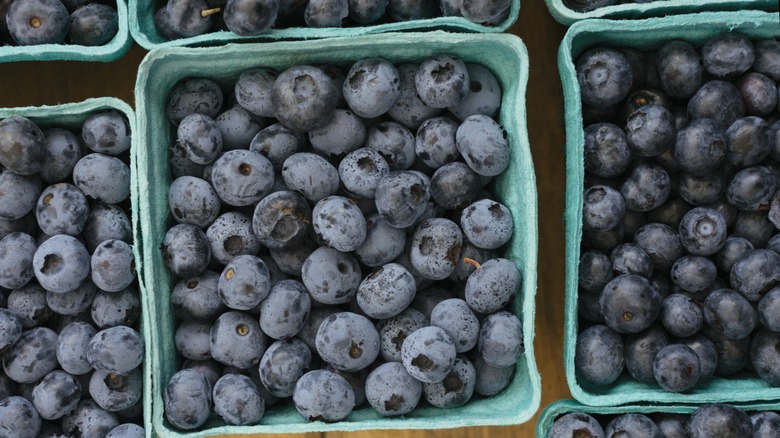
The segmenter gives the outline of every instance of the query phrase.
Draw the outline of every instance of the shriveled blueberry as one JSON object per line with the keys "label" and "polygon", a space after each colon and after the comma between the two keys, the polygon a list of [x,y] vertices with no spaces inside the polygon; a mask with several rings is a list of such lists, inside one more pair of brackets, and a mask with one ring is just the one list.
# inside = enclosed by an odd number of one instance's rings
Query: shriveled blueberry
{"label": "shriveled blueberry", "polygon": [[100,328],[105,328],[118,325],[123,325],[132,326],[138,319],[141,313],[141,306],[139,292],[131,286],[116,292],[109,292],[102,290],[96,295],[91,307],[91,313],[94,323]]}
{"label": "shriveled blueberry", "polygon": [[430,196],[430,181],[427,176],[420,172],[412,171],[394,171],[382,178],[377,186],[375,202],[379,214],[392,226],[398,228],[405,228],[414,224],[426,210]]}
{"label": "shriveled blueberry", "polygon": [[416,157],[415,152],[415,138],[411,131],[399,123],[389,121],[377,123],[369,129],[365,140],[364,147],[377,151],[385,160],[391,171],[396,170],[405,170],[411,168],[414,163]]}
{"label": "shriveled blueberry", "polygon": [[77,407],[82,395],[82,389],[78,380],[72,375],[64,371],[58,370],[54,370],[46,375],[42,380],[35,385],[32,394],[32,402],[40,416],[46,420],[55,420],[60,418]]}

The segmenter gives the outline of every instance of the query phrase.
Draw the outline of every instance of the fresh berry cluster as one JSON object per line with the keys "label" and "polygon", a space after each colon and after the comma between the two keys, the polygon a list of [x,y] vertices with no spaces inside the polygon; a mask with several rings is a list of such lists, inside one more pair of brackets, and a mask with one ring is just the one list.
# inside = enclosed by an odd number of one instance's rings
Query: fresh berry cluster
{"label": "fresh berry cluster", "polygon": [[585,127],[584,164],[586,172],[582,216],[583,235],[579,268],[579,310],[581,331],[577,339],[575,365],[580,381],[599,386],[613,384],[625,370],[637,381],[657,385],[668,391],[683,392],[702,385],[714,376],[731,376],[747,369],[774,386],[780,385],[780,271],[780,185],[780,125],[777,121],[780,42],[773,39],[753,41],[736,32],[716,34],[697,47],[683,40],[669,41],[653,52],[601,47],[588,50],[577,58],[576,69],[581,91]]}
{"label": "fresh berry cluster", "polygon": [[0,430],[4,436],[23,437],[52,436],[90,436],[94,433],[134,437],[144,437],[142,395],[144,342],[137,329],[142,308],[135,280],[131,224],[127,214],[130,185],[129,151],[131,134],[126,117],[116,110],[104,110],[91,113],[76,132],[53,125],[43,130],[27,117],[12,116],[0,121],[0,314],[0,351],[3,369],[0,375]]}
{"label": "fresh berry cluster", "polygon": [[548,434],[548,438],[560,438],[583,437],[601,438],[622,436],[707,438],[714,437],[775,437],[780,429],[780,415],[773,411],[760,411],[748,413],[734,406],[727,404],[708,404],[700,407],[691,414],[669,413],[656,413],[648,415],[637,413],[630,413],[618,415],[592,415],[582,412],[571,412],[556,419]]}
{"label": "fresh berry cluster", "polygon": [[513,0],[314,0],[168,0],[155,14],[155,27],[162,37],[171,40],[195,36],[210,32],[228,30],[240,36],[258,35],[272,28],[307,27],[316,28],[363,26],[392,22],[429,19],[442,16],[454,16],[463,17],[472,22],[490,26],[500,24],[509,16]]}
{"label": "fresh berry cluster", "polygon": [[524,348],[521,321],[509,310],[523,279],[514,262],[500,257],[514,233],[512,212],[490,195],[488,183],[510,164],[509,136],[495,120],[502,100],[501,86],[490,70],[445,54],[398,66],[380,58],[364,59],[342,67],[298,65],[279,72],[262,67],[241,72],[230,91],[235,101],[225,103],[221,87],[208,78],[189,78],[178,83],[168,96],[167,117],[175,128],[176,140],[171,148],[169,205],[174,224],[160,245],[168,266],[178,279],[169,300],[178,320],[174,343],[184,363],[162,390],[167,421],[178,429],[200,428],[214,410],[227,425],[257,425],[270,405],[290,400],[306,420],[339,421],[365,403],[384,416],[406,415],[424,400],[434,407],[456,407],[476,396],[491,396],[507,388]]}
{"label": "fresh berry cluster", "polygon": [[87,46],[98,46],[106,44],[114,38],[118,31],[119,25],[116,4],[109,5],[95,0],[0,0],[0,45],[9,44],[24,46],[46,44],[71,44]]}

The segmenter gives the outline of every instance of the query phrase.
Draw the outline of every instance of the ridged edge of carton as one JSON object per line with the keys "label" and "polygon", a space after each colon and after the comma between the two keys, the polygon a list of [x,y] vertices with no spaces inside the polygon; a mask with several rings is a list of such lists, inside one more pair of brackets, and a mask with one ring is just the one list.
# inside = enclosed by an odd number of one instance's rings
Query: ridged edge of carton
{"label": "ridged edge of carton", "polygon": [[118,31],[112,40],[102,46],[87,46],[71,44],[46,44],[31,46],[0,46],[0,62],[37,61],[90,61],[109,62],[120,58],[127,52],[132,44],[129,29],[129,23],[128,8],[125,0],[117,0],[118,25]]}
{"label": "ridged edge of carton", "polygon": [[618,380],[623,389],[615,390],[614,385],[600,393],[581,384],[577,379],[574,364],[578,323],[577,299],[578,293],[578,269],[580,246],[582,235],[582,195],[584,188],[584,168],[583,164],[584,144],[584,132],[580,94],[573,60],[586,48],[583,39],[602,38],[604,34],[619,35],[620,45],[627,46],[637,45],[648,49],[658,47],[659,42],[678,38],[694,41],[701,41],[720,32],[736,30],[751,36],[772,31],[774,36],[780,35],[780,18],[776,12],[744,11],[739,13],[709,12],[640,20],[588,20],[576,23],[568,30],[559,48],[558,63],[564,94],[564,110],[566,133],[566,210],[564,214],[566,245],[565,263],[564,352],[564,366],[568,384],[573,397],[582,403],[593,406],[607,406],[641,402],[662,403],[708,403],[721,401],[744,402],[780,399],[780,388],[774,388],[753,374],[745,372],[725,378],[714,378],[708,383],[683,394],[666,392],[657,386],[637,383],[624,375]]}
{"label": "ridged edge of carton", "polygon": [[777,10],[780,5],[774,0],[656,0],[645,3],[624,3],[600,8],[587,12],[578,12],[565,5],[564,0],[545,0],[550,13],[556,21],[567,26],[582,20],[603,18],[610,19],[637,19],[677,14],[686,14],[713,11],[764,10],[768,11]]}
{"label": "ridged edge of carton", "polygon": [[[412,429],[453,428],[470,426],[518,424],[529,420],[538,409],[541,397],[541,384],[533,352],[537,257],[538,247],[536,183],[526,129],[518,129],[513,135],[516,139],[515,146],[519,153],[513,153],[514,168],[528,170],[521,175],[506,176],[499,184],[503,187],[514,186],[533,192],[526,194],[526,210],[535,214],[522,221],[527,239],[523,240],[525,259],[514,262],[523,268],[524,281],[522,302],[518,296],[514,305],[521,310],[526,350],[512,385],[528,385],[531,391],[522,395],[528,401],[526,409],[499,415],[488,405],[472,404],[470,408],[471,419],[451,415],[466,408],[451,410],[436,410],[443,415],[438,418],[429,416],[397,418],[382,418],[365,408],[350,421],[331,424],[319,422],[291,424],[265,424],[249,427],[222,426],[193,432],[173,431],[164,425],[160,389],[156,388],[152,395],[153,425],[157,434],[168,437],[198,437],[217,434],[248,433],[289,433],[323,431],[349,431],[371,429]],[[198,57],[204,59],[226,52],[232,52],[250,59],[284,55],[286,65],[294,65],[313,53],[337,54],[344,60],[357,48],[367,50],[379,46],[393,49],[399,58],[419,58],[426,55],[419,48],[438,44],[452,52],[457,52],[460,44],[496,43],[517,59],[503,69],[513,69],[512,82],[507,82],[506,74],[502,83],[505,91],[500,123],[506,126],[525,127],[525,91],[528,75],[528,63],[527,50],[520,39],[511,35],[479,34],[452,34],[444,32],[371,35],[362,37],[252,45],[234,44],[219,48],[169,48],[151,52],[141,64],[136,89],[138,114],[146,114],[153,106],[147,102],[146,84],[170,72],[167,63],[181,61],[182,57]],[[154,133],[158,128],[155,124],[149,124],[149,117],[137,117],[137,136],[133,141],[151,143],[146,136]],[[141,198],[141,209],[148,213],[141,216],[141,229],[145,236],[153,227],[149,195]],[[149,151],[141,144],[137,144],[136,150],[138,163],[150,163]],[[147,267],[152,262],[154,249],[146,244],[143,257]],[[146,286],[154,285],[157,279],[151,269],[145,271]],[[160,369],[160,356],[155,354],[151,362],[154,369]],[[150,339],[159,339],[156,325],[149,333]],[[511,400],[506,392],[493,400]],[[153,299],[147,306],[154,307],[154,295],[147,293],[147,298]],[[140,191],[147,191],[141,182]],[[522,218],[515,218],[516,227]]]}
{"label": "ridged edge of carton", "polygon": [[488,26],[475,23],[461,17],[441,17],[403,22],[396,22],[374,25],[343,28],[312,28],[300,27],[281,29],[272,29],[258,36],[242,37],[228,31],[215,32],[171,41],[163,40],[153,29],[154,10],[150,4],[151,0],[129,0],[130,10],[130,32],[134,40],[141,46],[148,50],[185,46],[196,47],[233,43],[270,42],[288,40],[303,40],[327,38],[348,37],[394,32],[406,32],[436,30],[448,30],[479,33],[500,33],[505,31],[515,23],[519,15],[520,7],[520,0],[513,0],[509,16],[501,23],[495,26]]}

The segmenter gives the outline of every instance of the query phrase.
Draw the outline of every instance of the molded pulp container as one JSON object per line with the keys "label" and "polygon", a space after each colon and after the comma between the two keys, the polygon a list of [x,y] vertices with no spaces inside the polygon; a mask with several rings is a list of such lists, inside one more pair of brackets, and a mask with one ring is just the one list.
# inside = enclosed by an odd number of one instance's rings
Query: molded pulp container
{"label": "molded pulp container", "polygon": [[[0,108],[0,120],[15,115],[26,117],[43,130],[54,127],[64,128],[78,133],[85,120],[92,114],[100,111],[111,110],[118,111],[126,117],[134,138],[135,115],[131,107],[120,99],[107,97],[87,99],[81,102],[47,106],[7,108]],[[131,174],[131,219],[133,230],[133,250],[139,287],[143,290],[142,284],[141,263],[142,243],[138,224],[139,214],[138,207],[137,174],[135,170],[134,156],[131,149],[131,160],[130,164]],[[143,366],[148,370],[149,338],[146,333],[148,326],[145,321],[145,316],[149,313],[142,298],[141,332],[144,336],[146,344]],[[148,371],[144,376],[144,406],[147,406],[152,384]],[[151,416],[146,413],[150,411],[144,410],[144,427],[147,432],[151,430]]]}
{"label": "molded pulp container", "polygon": [[[583,405],[573,400],[566,399],[553,402],[542,411],[537,422],[536,433],[537,438],[547,438],[555,420],[563,415],[574,412],[585,413],[592,415],[620,415],[628,413],[638,413],[650,416],[655,413],[692,414],[699,406],[693,405],[645,405],[639,404],[635,405],[613,406],[596,407]],[[776,411],[780,406],[770,403],[741,403],[734,406],[748,413],[755,411]]]}
{"label": "molded pulp container", "polygon": [[573,397],[584,404],[596,406],[606,406],[640,402],[655,403],[702,403],[731,401],[735,402],[780,399],[780,388],[772,387],[754,373],[745,371],[726,378],[715,377],[707,383],[681,394],[666,392],[658,386],[638,383],[625,372],[612,386],[597,388],[577,380],[574,361],[578,324],[577,298],[578,292],[578,267],[582,234],[582,198],[584,187],[584,166],[583,162],[584,132],[580,92],[573,61],[588,48],[600,46],[629,47],[652,50],[673,39],[684,39],[699,47],[709,38],[724,31],[737,31],[753,39],[767,38],[780,36],[780,18],[777,14],[753,11],[736,13],[719,12],[684,15],[633,21],[601,20],[588,20],[574,24],[566,34],[559,50],[559,68],[563,85],[565,110],[567,171],[565,223],[566,227],[566,288],[564,346],[564,364],[568,382]]}
{"label": "molded pulp container", "polygon": [[572,9],[565,4],[564,0],[545,0],[551,14],[555,20],[565,25],[570,25],[578,21],[597,18],[620,19],[636,19],[662,16],[676,14],[686,14],[710,11],[729,11],[754,10],[777,11],[780,4],[775,0],[653,0],[645,3],[619,2],[615,5],[603,7],[587,12],[579,12]]}
{"label": "molded pulp container", "polygon": [[266,42],[282,40],[299,40],[336,37],[352,37],[361,35],[403,31],[424,31],[441,29],[466,32],[497,33],[505,31],[517,20],[520,8],[520,0],[513,0],[509,15],[506,20],[494,26],[490,26],[474,23],[462,17],[442,17],[402,22],[384,22],[380,24],[340,28],[336,27],[324,28],[295,27],[280,29],[271,29],[258,36],[242,37],[228,31],[213,32],[197,36],[170,41],[160,36],[154,25],[154,16],[158,8],[164,4],[165,0],[129,0],[130,10],[130,30],[133,37],[139,45],[149,50],[160,48],[178,46],[210,46],[234,42]]}
{"label": "molded pulp container", "polygon": [[118,31],[114,38],[104,45],[100,46],[87,46],[71,44],[47,44],[28,46],[18,46],[10,45],[0,46],[0,62],[33,61],[53,61],[57,60],[74,61],[91,61],[108,62],[116,60],[123,56],[129,49],[132,43],[128,23],[128,7],[125,0],[116,0],[118,19]]}
{"label": "molded pulp container", "polygon": [[[526,49],[520,40],[512,35],[432,33],[404,33],[296,42],[280,42],[269,44],[235,44],[216,48],[169,48],[151,52],[142,63],[136,87],[138,118],[134,149],[139,167],[139,191],[144,194],[141,204],[141,227],[144,243],[143,262],[146,306],[153,310],[147,334],[152,356],[150,370],[155,388],[147,412],[152,412],[154,432],[163,437],[186,436],[190,437],[234,433],[267,433],[375,429],[415,429],[452,428],[465,426],[518,424],[532,418],[540,403],[540,380],[534,359],[533,346],[537,256],[537,203],[534,171],[527,137],[524,94],[528,75],[528,61]],[[383,418],[366,406],[352,412],[345,421],[337,423],[309,422],[303,419],[289,402],[269,409],[259,425],[248,427],[227,426],[215,415],[196,432],[181,432],[173,429],[163,417],[162,391],[181,363],[173,343],[175,323],[168,299],[175,280],[166,266],[159,248],[167,229],[173,224],[167,201],[167,191],[172,179],[168,165],[168,147],[174,141],[175,131],[168,122],[165,111],[167,96],[177,82],[194,74],[214,79],[224,87],[230,86],[242,71],[261,66],[280,70],[299,64],[327,64],[347,66],[360,59],[381,55],[393,63],[419,61],[431,55],[445,53],[461,57],[467,62],[481,63],[494,72],[504,91],[499,121],[507,131],[512,154],[510,168],[496,181],[495,194],[513,212],[515,234],[504,256],[514,261],[523,275],[523,285],[511,306],[523,323],[525,351],[519,360],[512,383],[504,392],[492,398],[474,400],[459,408],[443,410],[429,407],[420,408],[401,418]]]}

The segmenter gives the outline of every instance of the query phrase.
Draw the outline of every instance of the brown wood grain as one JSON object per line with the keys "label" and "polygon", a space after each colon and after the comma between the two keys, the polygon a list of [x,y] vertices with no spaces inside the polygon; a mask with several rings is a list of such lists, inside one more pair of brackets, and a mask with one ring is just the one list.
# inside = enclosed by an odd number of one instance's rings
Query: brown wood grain
{"label": "brown wood grain", "polygon": [[[563,221],[565,170],[565,146],[562,105],[562,93],[557,67],[557,51],[565,29],[550,17],[543,0],[522,0],[520,18],[510,31],[522,38],[528,49],[530,58],[530,76],[527,97],[527,117],[530,142],[536,171],[539,202],[539,265],[536,307],[536,336],[534,345],[538,368],[542,378],[542,408],[553,401],[570,396],[562,367],[564,278],[564,234]],[[146,52],[135,44],[125,57],[111,63],[65,62],[27,62],[0,64],[0,107],[54,104],[80,101],[90,97],[113,96],[134,104],[133,92],[137,67]],[[439,438],[450,437],[477,438],[534,437],[536,417],[522,425],[507,427],[477,427],[436,431],[368,431],[364,432],[285,435],[262,435],[267,437],[346,438]]]}

